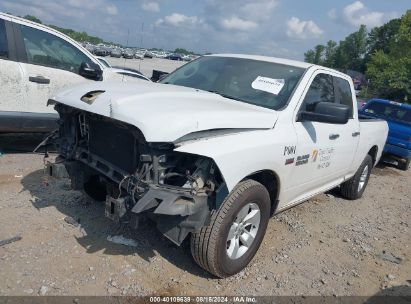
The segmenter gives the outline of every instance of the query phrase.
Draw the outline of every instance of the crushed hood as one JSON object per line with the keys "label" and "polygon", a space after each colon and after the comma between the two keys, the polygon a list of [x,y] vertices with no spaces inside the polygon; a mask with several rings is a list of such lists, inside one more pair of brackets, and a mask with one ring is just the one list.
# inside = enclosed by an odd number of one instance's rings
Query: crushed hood
{"label": "crushed hood", "polygon": [[[190,88],[178,86],[145,82],[129,84],[125,83],[114,83],[100,82],[92,85],[88,84],[69,88],[59,92],[52,99],[60,103],[83,110],[104,116],[130,124],[140,129],[148,142],[172,142],[190,133],[208,130],[225,129],[268,129],[273,127],[278,117],[275,111],[222,97],[216,94]],[[92,91],[104,91],[90,104],[81,100],[82,96]]]}

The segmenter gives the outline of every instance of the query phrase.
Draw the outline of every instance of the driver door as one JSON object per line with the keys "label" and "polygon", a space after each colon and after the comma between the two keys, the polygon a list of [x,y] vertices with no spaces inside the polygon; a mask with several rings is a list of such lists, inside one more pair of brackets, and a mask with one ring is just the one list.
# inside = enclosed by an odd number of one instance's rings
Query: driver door
{"label": "driver door", "polygon": [[[299,200],[325,190],[342,182],[350,167],[356,151],[358,139],[354,134],[358,127],[358,120],[354,120],[352,112],[351,117],[346,124],[338,124],[310,121],[300,121],[294,120],[294,124],[298,140],[296,160],[293,170],[293,184],[295,200]],[[336,80],[336,76],[318,71],[313,76],[308,89],[300,106],[295,114],[296,119],[299,111],[314,111],[315,104],[319,102],[342,103],[352,104],[352,98],[343,100]]]}
{"label": "driver door", "polygon": [[24,107],[16,110],[24,112],[45,113],[54,112],[53,107],[47,107],[47,100],[58,90],[64,87],[80,83],[94,81],[85,78],[79,75],[79,69],[82,62],[93,62],[90,58],[74,45],[60,37],[41,28],[37,28],[22,24],[15,23],[16,32],[21,34],[20,45],[25,56],[20,62],[21,69],[23,76],[23,86],[25,90]]}

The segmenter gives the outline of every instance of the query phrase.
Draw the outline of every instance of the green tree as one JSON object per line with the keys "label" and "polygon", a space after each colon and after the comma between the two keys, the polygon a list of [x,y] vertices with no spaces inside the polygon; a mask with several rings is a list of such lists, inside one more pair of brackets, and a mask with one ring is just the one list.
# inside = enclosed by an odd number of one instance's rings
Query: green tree
{"label": "green tree", "polygon": [[174,52],[175,53],[187,55],[194,54],[194,53],[183,48],[176,48]]}
{"label": "green tree", "polygon": [[308,50],[308,51],[304,53],[305,61],[305,62],[312,63],[314,64],[315,58],[315,51],[313,50]]}
{"label": "green tree", "polygon": [[391,20],[387,23],[379,27],[376,27],[371,30],[368,36],[367,42],[368,46],[368,54],[371,55],[377,51],[380,50],[387,52],[389,51],[389,48],[397,34],[398,34],[401,23],[401,18]]}
{"label": "green tree", "polygon": [[23,17],[23,18],[37,23],[42,24],[41,20],[34,16],[30,15],[27,15]]}
{"label": "green tree", "polygon": [[314,60],[314,64],[317,64],[322,65],[323,63],[323,59],[325,47],[324,45],[316,45],[314,49],[315,51]]}
{"label": "green tree", "polygon": [[361,72],[365,72],[365,57],[367,49],[367,31],[365,25],[361,25],[358,31],[355,32],[346,37],[343,41],[340,41],[339,45],[336,51],[335,58],[335,67],[340,69],[345,70],[349,69]]}
{"label": "green tree", "polygon": [[375,94],[384,98],[403,101],[408,101],[411,97],[411,9],[401,18],[399,30],[390,40],[389,47],[385,50],[377,50],[370,56],[370,61],[367,65],[367,76],[370,80],[371,88]]}
{"label": "green tree", "polygon": [[332,67],[331,68],[335,67],[335,63],[337,50],[337,42],[333,41],[334,40],[329,40],[327,43],[326,47],[325,45],[325,58],[323,64],[328,67]]}

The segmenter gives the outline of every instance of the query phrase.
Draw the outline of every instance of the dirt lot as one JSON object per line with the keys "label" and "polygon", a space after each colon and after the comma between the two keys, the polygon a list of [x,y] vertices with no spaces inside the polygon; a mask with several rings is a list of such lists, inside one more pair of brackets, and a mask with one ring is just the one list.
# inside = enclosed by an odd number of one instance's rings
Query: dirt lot
{"label": "dirt lot", "polygon": [[[320,195],[309,201],[271,218],[263,244],[253,262],[246,270],[231,278],[222,280],[211,277],[194,263],[189,252],[188,244],[178,247],[170,243],[149,222],[137,230],[119,226],[104,217],[103,205],[88,202],[80,193],[70,190],[68,180],[57,180],[46,178],[43,174],[43,161],[41,155],[25,154],[3,154],[0,158],[0,240],[21,235],[21,240],[0,247],[0,295],[146,295],[150,294],[195,295],[371,295],[389,290],[411,295],[410,285],[411,271],[410,253],[411,171],[405,173],[389,166],[380,166],[373,171],[369,185],[363,198],[357,201],[347,201],[338,197],[338,191]],[[107,240],[107,236],[120,236],[134,240],[134,247],[116,244]],[[66,216],[80,223],[78,227],[65,221]]]}

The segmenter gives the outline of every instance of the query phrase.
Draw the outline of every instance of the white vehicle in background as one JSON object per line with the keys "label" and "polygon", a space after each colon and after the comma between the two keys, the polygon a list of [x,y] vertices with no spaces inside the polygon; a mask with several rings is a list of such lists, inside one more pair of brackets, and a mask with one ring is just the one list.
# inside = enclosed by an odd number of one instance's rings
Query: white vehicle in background
{"label": "white vehicle in background", "polygon": [[144,58],[144,54],[146,53],[139,51],[137,51],[134,55],[135,58],[138,59],[143,60]]}
{"label": "white vehicle in background", "polygon": [[136,70],[125,68],[121,68],[113,67],[112,65],[111,70],[113,72],[119,74],[119,75],[126,76],[127,79],[129,79],[129,77],[141,80],[152,82],[152,80]]}
{"label": "white vehicle in background", "polygon": [[191,55],[183,55],[181,56],[183,61],[191,61],[192,59]]}
{"label": "white vehicle in background", "polygon": [[134,78],[149,81],[151,82],[151,79],[147,77],[140,72],[136,70],[126,68],[114,67],[104,58],[102,57],[96,57],[101,64],[105,67],[110,69],[111,71],[120,75]]}
{"label": "white vehicle in background", "polygon": [[116,71],[106,68],[88,51],[77,42],[65,35],[44,25],[6,14],[0,13],[0,110],[0,132],[47,132],[56,128],[57,113],[45,103],[55,91],[75,84],[114,81],[140,81],[135,77],[125,77]]}
{"label": "white vehicle in background", "polygon": [[274,214],[298,204],[318,194],[339,186],[343,197],[350,199],[359,199],[366,188],[372,168],[380,159],[388,133],[387,122],[378,120],[359,120],[352,78],[337,71],[307,63],[269,57],[242,55],[214,55],[202,57],[185,65],[168,75],[158,83],[142,82],[135,85],[96,82],[66,89],[54,96],[50,102],[60,114],[60,133],[50,140],[55,144],[60,155],[51,172],[60,172],[66,168],[75,190],[83,190],[95,199],[105,201],[105,215],[116,221],[128,221],[145,216],[155,221],[160,232],[179,246],[187,236],[191,236],[191,251],[195,261],[206,270],[219,277],[226,277],[241,271],[251,261],[263,240],[270,215]]}

